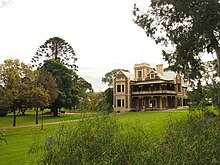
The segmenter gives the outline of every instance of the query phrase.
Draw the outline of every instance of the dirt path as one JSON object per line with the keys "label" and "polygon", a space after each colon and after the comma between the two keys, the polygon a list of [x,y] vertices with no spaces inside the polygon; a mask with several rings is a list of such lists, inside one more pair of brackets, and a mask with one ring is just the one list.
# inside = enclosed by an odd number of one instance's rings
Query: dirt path
{"label": "dirt path", "polygon": [[[4,127],[0,128],[0,130],[9,129],[23,128],[34,127],[41,126],[41,123],[37,124],[35,124],[27,125],[17,126],[13,127],[13,126]],[[69,120],[56,122],[44,123],[43,124],[44,126],[48,125],[52,125],[65,123],[76,122],[83,120],[81,119],[78,119],[74,120]],[[89,118],[87,119],[91,119],[93,118]]]}

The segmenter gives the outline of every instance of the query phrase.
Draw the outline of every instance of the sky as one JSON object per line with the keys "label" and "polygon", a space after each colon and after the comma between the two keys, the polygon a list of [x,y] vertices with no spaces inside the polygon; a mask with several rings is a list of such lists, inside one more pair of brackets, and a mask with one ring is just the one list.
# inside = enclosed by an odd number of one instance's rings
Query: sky
{"label": "sky", "polygon": [[6,59],[19,59],[27,64],[31,64],[31,58],[35,55],[37,48],[41,45],[48,39],[56,36],[61,38],[68,42],[74,49],[78,60],[76,63],[79,67],[77,74],[82,77],[87,81],[92,84],[93,88],[96,92],[103,91],[107,88],[106,84],[102,83],[101,79],[109,72],[114,69],[127,69],[132,72],[134,64],[145,62],[154,65],[164,63],[161,53],[161,49],[160,45],[156,45],[152,39],[147,37],[143,29],[137,26],[133,21],[132,11],[134,3],[146,7],[150,4],[150,0],[0,0],[0,19],[1,23],[0,32],[0,64]]}

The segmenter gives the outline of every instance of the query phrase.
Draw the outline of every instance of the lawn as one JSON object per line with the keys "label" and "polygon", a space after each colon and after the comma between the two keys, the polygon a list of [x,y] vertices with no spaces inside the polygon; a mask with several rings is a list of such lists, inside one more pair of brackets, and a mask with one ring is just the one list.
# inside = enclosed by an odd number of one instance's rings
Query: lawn
{"label": "lawn", "polygon": [[174,122],[175,120],[179,120],[184,118],[186,117],[188,113],[188,109],[180,109],[176,110],[160,111],[156,111],[138,112],[132,112],[119,115],[118,116],[119,121],[123,123],[130,123],[141,125],[144,129],[150,133],[156,134],[160,133],[165,129],[168,122]]}
{"label": "lawn", "polygon": [[[43,118],[43,123],[49,123],[62,121],[73,120],[79,119],[83,116],[87,116],[88,117],[96,115],[94,114],[87,114],[83,113],[83,114],[78,113],[70,114],[59,114],[59,116],[53,116],[52,114],[44,113],[43,117],[40,111],[39,113],[38,124],[40,125],[42,122],[42,116]],[[36,121],[35,111],[31,110],[27,110],[25,114],[26,115],[18,115],[16,118],[16,126],[20,126],[35,125]],[[8,115],[4,117],[0,117],[0,128],[7,127],[12,127],[13,121],[13,115],[11,112],[10,114],[6,114]],[[48,112],[46,109],[44,112]]]}
{"label": "lawn", "polygon": [[[37,164],[34,161],[33,155],[28,155],[28,151],[30,147],[34,142],[43,143],[47,136],[54,136],[57,128],[60,126],[56,125],[45,125],[45,131],[41,131],[40,126],[32,126],[35,122],[35,117],[31,114],[22,117],[18,116],[18,122],[17,120],[18,125],[31,125],[28,127],[22,128],[18,127],[14,128],[5,128],[2,130],[6,136],[6,137],[8,143],[6,145],[4,141],[0,141],[0,165],[15,164]],[[120,123],[125,124],[141,124],[147,130],[158,134],[162,132],[166,126],[166,123],[174,120],[178,120],[182,119],[186,117],[188,113],[186,109],[184,110],[161,111],[157,112],[132,112],[128,113],[118,114],[117,117]],[[44,122],[46,123],[69,120],[79,119],[81,115],[65,115],[63,114],[58,117],[44,116]],[[0,118],[0,129],[9,125],[11,125],[12,119],[12,115],[7,117]]]}

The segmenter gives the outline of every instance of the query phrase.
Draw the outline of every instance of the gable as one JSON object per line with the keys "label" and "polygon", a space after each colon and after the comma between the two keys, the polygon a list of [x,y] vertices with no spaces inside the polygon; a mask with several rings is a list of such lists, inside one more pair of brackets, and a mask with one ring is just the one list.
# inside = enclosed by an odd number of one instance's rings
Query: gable
{"label": "gable", "polygon": [[118,79],[127,79],[128,78],[125,73],[121,70],[119,71],[118,71],[115,78]]}

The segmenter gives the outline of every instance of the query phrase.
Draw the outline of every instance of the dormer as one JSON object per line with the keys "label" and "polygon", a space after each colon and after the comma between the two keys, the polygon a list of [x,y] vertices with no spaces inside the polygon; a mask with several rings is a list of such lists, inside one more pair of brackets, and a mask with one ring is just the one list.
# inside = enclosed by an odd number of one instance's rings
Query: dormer
{"label": "dormer", "polygon": [[158,77],[158,72],[153,69],[147,74],[146,80],[149,80],[160,79],[160,77]]}

